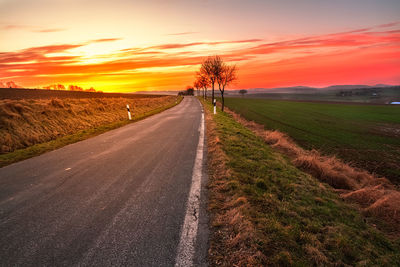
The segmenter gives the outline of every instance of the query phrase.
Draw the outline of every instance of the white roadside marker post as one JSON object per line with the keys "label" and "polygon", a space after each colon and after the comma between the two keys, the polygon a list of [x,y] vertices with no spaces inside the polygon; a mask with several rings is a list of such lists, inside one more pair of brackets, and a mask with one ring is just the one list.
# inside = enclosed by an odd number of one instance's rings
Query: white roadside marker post
{"label": "white roadside marker post", "polygon": [[130,109],[129,105],[125,106],[127,107],[127,109],[129,120],[133,119],[131,117]]}
{"label": "white roadside marker post", "polygon": [[214,114],[216,114],[216,99],[214,99]]}

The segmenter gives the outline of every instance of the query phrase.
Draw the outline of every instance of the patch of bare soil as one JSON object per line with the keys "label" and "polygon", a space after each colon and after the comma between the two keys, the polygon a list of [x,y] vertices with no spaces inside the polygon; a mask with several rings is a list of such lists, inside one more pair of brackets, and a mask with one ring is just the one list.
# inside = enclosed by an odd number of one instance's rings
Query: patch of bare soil
{"label": "patch of bare soil", "polygon": [[400,139],[400,124],[399,126],[391,124],[381,124],[371,129],[371,132],[380,134],[385,136],[394,137],[399,137]]}

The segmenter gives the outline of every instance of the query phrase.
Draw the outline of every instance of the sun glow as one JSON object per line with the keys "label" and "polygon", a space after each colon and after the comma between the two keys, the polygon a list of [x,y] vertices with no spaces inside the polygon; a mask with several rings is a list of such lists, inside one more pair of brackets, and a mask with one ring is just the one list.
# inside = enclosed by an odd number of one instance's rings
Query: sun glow
{"label": "sun glow", "polygon": [[[39,87],[57,83],[72,84],[104,91],[171,90],[180,90],[193,83],[195,73],[200,63],[209,55],[219,55],[226,61],[237,65],[239,72],[239,82],[230,88],[275,87],[293,85],[323,86],[341,83],[372,84],[380,83],[399,84],[400,14],[395,7],[385,9],[385,5],[374,5],[374,9],[354,4],[357,0],[346,4],[346,8],[352,11],[352,16],[348,16],[330,2],[323,5],[319,2],[302,3],[294,2],[289,6],[283,3],[243,2],[226,5],[225,1],[201,4],[190,0],[181,5],[151,0],[142,3],[119,0],[114,1],[112,5],[106,1],[54,1],[38,0],[33,2],[26,0],[17,1],[6,0],[1,3],[10,12],[5,12],[0,23],[1,42],[0,53],[0,82],[12,81],[24,87]],[[341,19],[326,19],[332,14]],[[330,6],[329,13],[321,12]],[[15,24],[15,18],[22,18]],[[376,14],[386,14],[382,18]],[[312,17],[310,21],[303,18]]]}

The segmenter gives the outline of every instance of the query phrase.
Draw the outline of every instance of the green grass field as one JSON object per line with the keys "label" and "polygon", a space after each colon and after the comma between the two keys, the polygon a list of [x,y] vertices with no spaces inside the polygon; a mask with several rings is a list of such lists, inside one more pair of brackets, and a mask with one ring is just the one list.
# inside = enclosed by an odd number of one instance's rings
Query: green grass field
{"label": "green grass field", "polygon": [[[211,246],[213,251],[212,259],[224,266],[372,266],[398,266],[400,262],[399,253],[399,241],[390,241],[378,231],[367,224],[357,210],[350,205],[343,202],[330,186],[321,184],[318,180],[300,171],[281,155],[273,150],[260,138],[225,113],[219,112],[211,118],[215,123],[215,129],[219,144],[227,157],[225,162],[230,171],[225,175],[215,175],[212,167],[210,174],[210,208],[214,218],[219,214],[231,214],[232,210],[240,210],[243,220],[249,220],[254,229],[249,238],[238,225],[234,225],[232,230],[218,221],[212,221],[213,226]],[[235,261],[237,255],[243,253],[249,246],[258,252],[254,263],[245,258]],[[232,240],[240,240],[240,247],[233,245]],[[211,113],[212,107],[208,102],[204,107]],[[228,217],[235,223],[235,218]],[[227,100],[232,105],[233,101]]]}
{"label": "green grass field", "polygon": [[388,105],[365,105],[337,104],[302,102],[241,98],[227,98],[225,102],[226,106],[248,119],[264,125],[266,129],[275,129],[288,134],[292,138],[300,145],[307,149],[316,149],[328,155],[334,155],[358,167],[386,177],[396,184],[400,184],[400,107]]}
{"label": "green grass field", "polygon": [[[320,90],[310,90],[300,89],[292,90],[292,92],[264,92],[255,93],[248,91],[252,94],[247,97],[251,98],[259,98],[275,100],[289,100],[312,101],[346,102],[350,104],[353,103],[387,104],[393,101],[400,101],[400,86],[393,86],[395,87],[379,88],[370,88],[348,89]],[[348,95],[341,95],[342,92]]]}

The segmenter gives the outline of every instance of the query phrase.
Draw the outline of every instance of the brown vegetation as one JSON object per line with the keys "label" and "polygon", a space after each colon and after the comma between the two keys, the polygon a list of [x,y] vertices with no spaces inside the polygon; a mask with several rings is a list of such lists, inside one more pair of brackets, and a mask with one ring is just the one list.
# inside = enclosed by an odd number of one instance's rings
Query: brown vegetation
{"label": "brown vegetation", "polygon": [[206,113],[207,129],[208,165],[210,172],[209,183],[210,193],[209,206],[211,210],[211,224],[213,227],[213,232],[210,243],[209,254],[210,265],[215,266],[242,266],[246,264],[253,266],[264,257],[255,246],[255,226],[243,215],[249,204],[245,198],[231,193],[230,188],[237,186],[234,181],[230,181],[229,178],[231,176],[230,171],[226,164],[228,162],[227,157],[221,148],[219,139],[217,135],[215,123],[211,117],[209,111],[205,109]]}
{"label": "brown vegetation", "polygon": [[264,126],[251,121],[248,121],[239,115],[229,110],[227,110],[236,120],[262,138],[275,149],[289,157],[294,165],[305,172],[332,186],[340,195],[344,200],[357,204],[365,215],[373,217],[374,219],[383,220],[385,225],[385,231],[396,236],[400,236],[400,191],[392,184],[386,178],[378,177],[363,170],[358,169],[344,163],[335,157],[322,155],[316,150],[309,151],[300,147],[286,135],[278,131],[273,131],[265,130]]}
{"label": "brown vegetation", "polygon": [[74,133],[80,130],[88,129],[102,125],[118,121],[127,120],[127,114],[126,105],[129,104],[134,116],[138,114],[142,114],[167,105],[175,101],[176,97],[172,96],[166,96],[162,97],[151,98],[145,97],[133,99],[123,98],[97,98],[75,99],[37,99],[9,100],[11,99],[0,100],[0,152],[5,153],[37,144],[53,140],[59,137]]}
{"label": "brown vegetation", "polygon": [[95,92],[88,91],[66,90],[53,90],[39,89],[7,88],[0,88],[0,99],[46,99],[57,98],[61,99],[68,98],[121,98],[146,98],[160,97],[162,95],[146,95],[142,94],[120,93],[103,93],[99,91]]}

